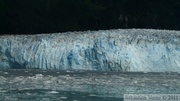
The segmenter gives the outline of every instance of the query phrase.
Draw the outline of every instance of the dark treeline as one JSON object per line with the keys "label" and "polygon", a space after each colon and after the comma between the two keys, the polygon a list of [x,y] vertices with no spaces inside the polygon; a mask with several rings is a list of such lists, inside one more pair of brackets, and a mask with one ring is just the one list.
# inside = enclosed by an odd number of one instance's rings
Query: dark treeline
{"label": "dark treeline", "polygon": [[128,28],[142,28],[165,29],[169,29],[180,30],[180,0],[0,0],[0,34],[28,34],[45,33],[49,33],[71,31],[94,30],[105,29]]}

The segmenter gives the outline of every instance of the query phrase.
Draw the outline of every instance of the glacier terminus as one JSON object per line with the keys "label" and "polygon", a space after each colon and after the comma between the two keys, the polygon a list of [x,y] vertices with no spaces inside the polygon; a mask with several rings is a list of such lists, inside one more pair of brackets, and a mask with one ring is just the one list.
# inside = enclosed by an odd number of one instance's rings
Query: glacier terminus
{"label": "glacier terminus", "polygon": [[48,34],[26,35],[0,35],[0,68],[3,69],[9,68],[18,69],[47,69],[70,70],[86,70],[109,71],[136,72],[180,72],[180,32],[178,31],[161,30],[145,29],[116,29],[112,30],[87,31],[77,32],[69,32]]}

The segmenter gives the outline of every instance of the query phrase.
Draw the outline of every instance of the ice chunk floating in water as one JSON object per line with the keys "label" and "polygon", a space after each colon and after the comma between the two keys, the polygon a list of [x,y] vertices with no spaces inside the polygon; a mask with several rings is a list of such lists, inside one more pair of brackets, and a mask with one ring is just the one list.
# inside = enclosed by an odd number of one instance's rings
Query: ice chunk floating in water
{"label": "ice chunk floating in water", "polygon": [[126,71],[137,72],[141,71],[146,72],[166,72],[164,71],[173,72],[180,72],[180,32],[178,31],[157,30],[143,29],[120,29],[116,30],[106,30],[96,31],[74,32],[60,33],[50,34],[28,35],[0,36],[0,68],[36,68],[45,69],[78,70],[88,70],[111,71]]}

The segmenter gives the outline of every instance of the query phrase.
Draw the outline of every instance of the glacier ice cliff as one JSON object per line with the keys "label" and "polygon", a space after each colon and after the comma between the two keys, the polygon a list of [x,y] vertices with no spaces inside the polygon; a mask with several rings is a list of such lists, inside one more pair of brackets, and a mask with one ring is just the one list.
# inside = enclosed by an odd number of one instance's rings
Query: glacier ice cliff
{"label": "glacier ice cliff", "polygon": [[22,68],[27,69],[31,68],[40,69],[50,69],[73,70],[89,70],[112,71],[119,71],[142,72],[180,72],[180,32],[178,31],[159,30],[145,29],[118,29],[116,30],[104,30],[96,31],[74,32],[59,33],[49,34],[27,35],[6,35],[0,36],[0,68],[4,69],[7,68]]}

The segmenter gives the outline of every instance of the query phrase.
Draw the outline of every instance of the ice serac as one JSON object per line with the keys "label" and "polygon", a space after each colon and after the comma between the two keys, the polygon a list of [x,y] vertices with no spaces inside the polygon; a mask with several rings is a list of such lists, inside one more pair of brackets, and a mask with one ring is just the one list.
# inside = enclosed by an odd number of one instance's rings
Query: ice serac
{"label": "ice serac", "polygon": [[0,36],[0,68],[29,68],[50,69],[73,70],[88,70],[111,71],[120,71],[143,72],[180,72],[180,32],[178,31],[157,30],[145,29],[119,29],[115,30],[104,30],[96,31],[74,32],[60,33],[50,34],[28,35],[8,35]]}

